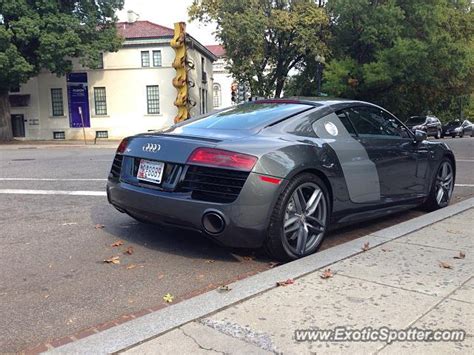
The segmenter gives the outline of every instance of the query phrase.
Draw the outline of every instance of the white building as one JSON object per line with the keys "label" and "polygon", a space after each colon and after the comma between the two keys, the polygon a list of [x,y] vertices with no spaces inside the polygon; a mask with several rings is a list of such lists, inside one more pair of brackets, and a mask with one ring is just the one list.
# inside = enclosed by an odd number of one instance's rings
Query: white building
{"label": "white building", "polygon": [[[176,73],[172,63],[176,55],[169,43],[173,36],[173,30],[147,21],[117,23],[118,32],[124,39],[123,47],[117,53],[103,53],[103,68],[95,70],[83,68],[79,65],[74,65],[74,71],[66,77],[59,77],[48,72],[43,72],[10,94],[13,136],[29,139],[83,139],[83,122],[88,139],[94,139],[98,131],[107,132],[108,138],[120,138],[133,134],[172,125],[177,111],[174,102],[177,93],[171,82]],[[196,104],[191,110],[192,116],[212,110],[212,63],[217,57],[189,35],[188,57],[194,64],[194,69],[189,71],[190,80],[196,85],[189,90],[189,99]]]}
{"label": "white building", "polygon": [[231,87],[235,80],[233,78],[229,72],[225,68],[227,64],[227,60],[225,50],[221,45],[206,45],[207,49],[213,53],[218,59],[213,63],[213,108],[216,109],[224,108],[232,105],[233,103],[231,99]]}

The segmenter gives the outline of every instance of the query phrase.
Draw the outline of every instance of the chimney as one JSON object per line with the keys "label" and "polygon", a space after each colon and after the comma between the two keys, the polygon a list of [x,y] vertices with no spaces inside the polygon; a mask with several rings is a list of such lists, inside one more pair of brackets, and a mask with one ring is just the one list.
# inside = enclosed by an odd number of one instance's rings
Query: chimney
{"label": "chimney", "polygon": [[127,22],[131,24],[137,21],[139,17],[139,15],[132,10],[128,10],[127,13]]}

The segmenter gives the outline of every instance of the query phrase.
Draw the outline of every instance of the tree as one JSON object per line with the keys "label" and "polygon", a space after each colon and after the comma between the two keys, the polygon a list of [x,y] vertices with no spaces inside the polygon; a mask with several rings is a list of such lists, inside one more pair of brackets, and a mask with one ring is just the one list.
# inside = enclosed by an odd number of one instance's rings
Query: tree
{"label": "tree", "polygon": [[117,37],[115,25],[116,19],[115,12],[123,7],[123,0],[41,0],[0,0],[0,141],[12,139],[8,91],[35,76],[42,70],[47,70],[60,76],[72,71],[72,58],[79,58],[80,63],[86,67],[95,68],[99,65],[100,52],[117,51],[121,44],[121,39]]}
{"label": "tree", "polygon": [[430,110],[434,113],[440,113],[447,118],[453,115],[459,116],[459,97],[468,96],[474,89],[474,12],[469,10],[470,0],[329,0],[327,6],[328,12],[333,20],[331,24],[333,56],[325,70],[325,90],[336,96],[359,99],[375,102],[386,107],[402,117],[425,113]]}
{"label": "tree", "polygon": [[306,0],[195,0],[189,10],[191,20],[197,19],[203,22],[215,22],[217,26],[217,38],[223,43],[229,63],[228,70],[238,80],[248,83],[253,95],[266,97],[272,95],[280,97],[289,73],[293,69],[298,67],[308,58],[327,54],[327,47],[325,41],[327,34],[328,19],[324,10],[317,1]]}

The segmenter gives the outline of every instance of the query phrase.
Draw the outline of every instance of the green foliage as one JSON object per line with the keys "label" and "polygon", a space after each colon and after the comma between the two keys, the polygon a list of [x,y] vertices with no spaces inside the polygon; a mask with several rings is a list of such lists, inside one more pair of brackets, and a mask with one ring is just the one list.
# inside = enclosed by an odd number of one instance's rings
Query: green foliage
{"label": "green foliage", "polygon": [[303,0],[205,0],[199,1],[195,0],[189,10],[190,17],[205,22],[214,21],[218,24],[216,36],[224,44],[229,62],[229,70],[236,79],[249,83],[253,95],[264,96],[274,95],[279,97],[283,89],[289,71],[303,64],[306,58],[327,54],[327,46],[323,40],[327,37],[328,18],[325,12],[315,1]]}
{"label": "green foliage", "polygon": [[84,0],[80,1],[66,0],[61,1],[53,0],[0,0],[0,92],[4,93],[38,74],[41,69],[45,69],[57,74],[62,75],[72,70],[72,58],[79,58],[80,63],[87,67],[98,67],[100,53],[106,51],[117,51],[121,44],[121,40],[116,36],[115,21],[115,11],[123,7],[123,0]]}
{"label": "green foliage", "polygon": [[444,117],[451,117],[459,112],[459,97],[468,95],[474,91],[474,12],[469,10],[469,0],[329,0],[327,7],[332,19],[332,42],[333,56],[326,68],[324,90],[334,95],[365,100],[381,104],[402,117],[417,114],[425,113],[429,110]]}

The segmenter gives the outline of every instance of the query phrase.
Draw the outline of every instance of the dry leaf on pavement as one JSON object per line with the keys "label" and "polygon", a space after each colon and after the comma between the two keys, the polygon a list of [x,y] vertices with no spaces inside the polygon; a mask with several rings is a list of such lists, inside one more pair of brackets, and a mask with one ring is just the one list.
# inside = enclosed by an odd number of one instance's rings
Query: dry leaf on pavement
{"label": "dry leaf on pavement", "polygon": [[271,268],[273,268],[280,265],[280,263],[276,262],[271,262],[267,265]]}
{"label": "dry leaf on pavement", "polygon": [[254,260],[254,257],[250,256],[244,256],[243,259],[245,261],[250,261]]}
{"label": "dry leaf on pavement", "polygon": [[133,269],[137,267],[138,266],[134,264],[130,264],[125,268],[128,269]]}
{"label": "dry leaf on pavement", "polygon": [[459,255],[452,257],[455,259],[464,259],[466,255],[465,254],[465,253],[461,251],[460,250]]}
{"label": "dry leaf on pavement", "polygon": [[380,249],[384,252],[391,252],[392,250],[393,249],[382,248]]}
{"label": "dry leaf on pavement", "polygon": [[441,261],[440,260],[439,265],[441,268],[452,269],[452,265],[451,265],[445,262]]}
{"label": "dry leaf on pavement", "polygon": [[123,245],[125,243],[121,240],[119,240],[111,244],[111,247],[115,247]]}
{"label": "dry leaf on pavement", "polygon": [[216,260],[209,259],[204,262],[206,263],[214,263],[215,261]]}
{"label": "dry leaf on pavement", "polygon": [[294,284],[294,280],[292,279],[288,279],[284,281],[279,281],[277,282],[277,286],[285,286],[289,285]]}
{"label": "dry leaf on pavement", "polygon": [[333,277],[333,274],[330,268],[329,268],[325,270],[324,271],[320,276],[322,279],[327,279]]}
{"label": "dry leaf on pavement", "polygon": [[163,295],[163,300],[168,303],[169,303],[173,302],[174,296],[169,293],[167,293],[164,297]]}
{"label": "dry leaf on pavement", "polygon": [[101,229],[105,228],[105,225],[100,224],[96,224],[95,227],[95,229]]}
{"label": "dry leaf on pavement", "polygon": [[362,248],[362,249],[364,252],[368,250],[369,250],[369,242],[368,242],[364,243],[364,244]]}
{"label": "dry leaf on pavement", "polygon": [[105,263],[120,264],[120,261],[119,256],[114,256],[104,260],[104,264]]}
{"label": "dry leaf on pavement", "polygon": [[124,252],[124,254],[132,255],[134,252],[134,248],[131,246],[127,248]]}
{"label": "dry leaf on pavement", "polygon": [[223,285],[219,287],[218,286],[218,291],[230,291],[232,288],[227,285]]}
{"label": "dry leaf on pavement", "polygon": [[60,225],[65,226],[77,225],[77,223],[75,222],[67,222]]}

